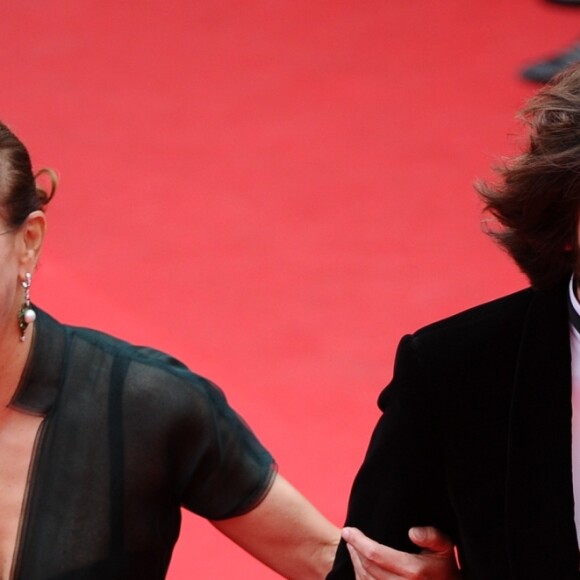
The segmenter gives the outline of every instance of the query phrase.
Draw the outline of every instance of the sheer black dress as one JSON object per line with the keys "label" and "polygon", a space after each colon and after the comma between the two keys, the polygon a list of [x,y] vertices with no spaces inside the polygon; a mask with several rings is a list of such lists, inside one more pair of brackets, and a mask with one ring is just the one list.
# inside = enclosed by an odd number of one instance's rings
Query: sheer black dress
{"label": "sheer black dress", "polygon": [[209,519],[221,519],[239,515],[255,507],[268,492],[276,466],[268,453],[237,414],[228,405],[222,391],[165,354],[146,348],[136,347],[96,331],[65,326],[39,310],[29,362],[10,407],[43,417],[33,453],[11,577],[19,580],[164,579],[179,529],[181,506]]}

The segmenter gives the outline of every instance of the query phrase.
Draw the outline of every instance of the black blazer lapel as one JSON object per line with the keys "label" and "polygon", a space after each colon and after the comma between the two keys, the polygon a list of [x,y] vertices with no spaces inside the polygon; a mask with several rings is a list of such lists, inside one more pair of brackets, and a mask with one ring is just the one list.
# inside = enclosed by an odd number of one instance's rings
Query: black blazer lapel
{"label": "black blazer lapel", "polygon": [[506,518],[507,546],[513,578],[580,578],[578,550],[574,519],[571,461],[571,382],[569,336],[565,287],[557,291],[537,292],[532,300],[525,322],[515,380],[510,418],[506,490]]}

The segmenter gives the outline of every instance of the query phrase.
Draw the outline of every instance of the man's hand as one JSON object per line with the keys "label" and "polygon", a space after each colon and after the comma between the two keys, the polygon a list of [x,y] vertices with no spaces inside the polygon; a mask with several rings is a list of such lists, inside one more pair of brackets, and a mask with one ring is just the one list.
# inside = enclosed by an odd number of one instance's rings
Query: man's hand
{"label": "man's hand", "polygon": [[396,550],[380,544],[365,536],[362,532],[355,528],[343,528],[342,536],[346,543],[352,560],[357,580],[382,580],[399,579],[432,580],[454,580],[462,578],[456,562],[453,542],[443,534],[433,527],[414,527],[409,532],[409,537],[415,544],[423,549],[420,554],[412,554]]}

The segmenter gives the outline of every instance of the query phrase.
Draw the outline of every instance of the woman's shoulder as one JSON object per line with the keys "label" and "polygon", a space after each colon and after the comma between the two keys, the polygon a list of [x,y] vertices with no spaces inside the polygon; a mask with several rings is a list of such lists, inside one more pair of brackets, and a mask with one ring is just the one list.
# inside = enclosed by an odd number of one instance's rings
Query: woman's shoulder
{"label": "woman's shoulder", "polygon": [[142,398],[167,399],[167,404],[184,405],[189,401],[199,406],[201,399],[212,404],[223,399],[221,389],[211,381],[200,374],[191,370],[185,363],[168,353],[153,347],[137,345],[102,331],[87,327],[63,325],[69,337],[70,364],[74,365],[76,357],[83,358],[83,365],[99,366],[102,370],[109,367],[112,373],[117,371],[118,379],[122,377],[124,396]]}

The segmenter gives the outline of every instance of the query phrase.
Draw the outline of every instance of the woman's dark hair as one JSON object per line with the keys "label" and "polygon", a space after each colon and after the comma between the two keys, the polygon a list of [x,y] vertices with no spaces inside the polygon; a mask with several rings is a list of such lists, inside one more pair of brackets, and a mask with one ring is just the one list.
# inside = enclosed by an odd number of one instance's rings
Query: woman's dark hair
{"label": "woman's dark hair", "polygon": [[[54,195],[58,181],[55,171],[48,169],[43,169],[33,174],[29,153],[23,144],[6,125],[0,122],[0,213],[8,226],[19,227],[31,212],[44,209]],[[41,176],[47,176],[50,186],[48,191],[37,185],[37,179]]]}
{"label": "woman's dark hair", "polygon": [[578,256],[576,236],[580,206],[580,66],[575,66],[563,73],[539,91],[519,114],[529,129],[529,141],[523,153],[496,169],[501,179],[496,183],[476,183],[476,189],[485,203],[486,210],[500,223],[500,230],[488,232],[511,256],[536,288],[548,288],[569,277],[575,269]]}

